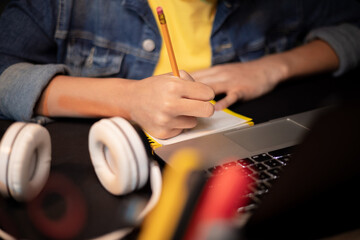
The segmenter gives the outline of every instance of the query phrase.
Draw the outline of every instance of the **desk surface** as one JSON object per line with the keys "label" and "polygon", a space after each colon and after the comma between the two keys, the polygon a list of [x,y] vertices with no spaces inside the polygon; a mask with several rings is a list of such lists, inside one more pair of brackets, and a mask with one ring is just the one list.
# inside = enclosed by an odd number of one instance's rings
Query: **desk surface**
{"label": "desk surface", "polygon": [[[50,131],[52,143],[52,162],[51,173],[48,183],[50,189],[46,195],[29,203],[18,203],[9,199],[0,198],[0,228],[20,238],[33,239],[47,239],[59,237],[78,239],[86,239],[93,238],[132,224],[132,219],[124,216],[129,216],[129,212],[137,203],[141,203],[149,197],[150,192],[148,184],[142,189],[125,196],[116,197],[111,195],[102,187],[97,179],[90,161],[87,138],[90,127],[98,119],[58,119],[45,127]],[[298,80],[294,80],[281,84],[272,92],[260,98],[246,102],[239,102],[230,107],[234,111],[252,118],[256,124],[276,118],[313,109],[319,107],[331,105],[358,98],[359,88],[355,87],[358,76],[357,72],[353,72],[338,79],[334,79],[328,76],[321,76]],[[0,120],[0,129],[4,130],[10,125],[12,121]],[[55,184],[61,182],[60,190],[53,190]],[[136,232],[127,238],[131,239],[136,237]],[[68,194],[74,197],[62,197]]]}

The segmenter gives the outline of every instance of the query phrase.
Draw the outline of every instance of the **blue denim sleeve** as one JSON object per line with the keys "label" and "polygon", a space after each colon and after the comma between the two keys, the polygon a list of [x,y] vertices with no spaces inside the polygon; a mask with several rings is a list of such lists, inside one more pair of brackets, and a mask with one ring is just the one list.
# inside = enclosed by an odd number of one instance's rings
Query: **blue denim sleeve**
{"label": "blue denim sleeve", "polygon": [[53,36],[55,31],[56,21],[57,1],[47,0],[11,0],[7,7],[1,16],[0,23],[0,117],[14,120],[29,121],[34,120],[36,117],[33,111],[36,104],[42,92],[54,75],[66,73],[66,68],[62,65],[57,65],[57,47]]}
{"label": "blue denim sleeve", "polygon": [[47,119],[38,116],[34,116],[33,111],[38,99],[50,80],[57,74],[66,74],[67,70],[66,66],[58,64],[50,64],[42,65],[38,64],[36,65],[28,63],[19,63],[12,65],[4,71],[0,77],[0,115],[6,118],[22,121],[47,121]]}
{"label": "blue denim sleeve", "polygon": [[338,76],[355,67],[360,65],[360,2],[353,0],[344,0],[340,1],[334,0],[316,0],[318,1],[309,0],[305,1],[304,10],[304,19],[306,19],[307,28],[310,29],[305,39],[306,42],[316,39],[321,39],[327,42],[335,52],[339,58],[340,62],[340,66],[333,74],[334,76]]}
{"label": "blue denim sleeve", "polygon": [[338,69],[332,74],[335,76],[339,76],[344,73],[360,65],[360,29],[354,25],[348,24],[344,24],[334,27],[325,27],[316,29],[310,32],[306,37],[306,41],[310,41],[314,39],[321,39],[327,42],[333,49],[336,53],[339,59],[340,65]]}

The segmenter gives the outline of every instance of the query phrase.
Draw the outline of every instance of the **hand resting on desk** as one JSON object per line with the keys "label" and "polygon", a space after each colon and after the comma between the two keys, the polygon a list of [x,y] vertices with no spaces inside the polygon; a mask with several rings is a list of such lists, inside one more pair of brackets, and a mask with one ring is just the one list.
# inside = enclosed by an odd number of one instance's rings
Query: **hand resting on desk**
{"label": "hand resting on desk", "polygon": [[326,72],[331,72],[335,70],[339,67],[339,60],[333,49],[325,42],[321,40],[315,40],[286,52],[268,55],[253,61],[246,62],[230,63],[214,66],[210,68],[192,73],[192,75],[196,81],[207,84],[214,89],[215,94],[219,94],[226,93],[225,97],[217,102],[215,106],[215,110],[220,110],[228,107],[239,100],[250,100],[261,96],[269,92],[274,89],[276,85],[285,80],[297,77]]}

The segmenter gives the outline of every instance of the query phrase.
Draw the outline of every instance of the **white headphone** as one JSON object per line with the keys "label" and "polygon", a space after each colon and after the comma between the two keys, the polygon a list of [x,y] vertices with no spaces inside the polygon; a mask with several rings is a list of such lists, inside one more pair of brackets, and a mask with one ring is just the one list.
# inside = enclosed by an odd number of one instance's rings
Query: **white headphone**
{"label": "white headphone", "polygon": [[139,126],[131,123],[124,119],[119,117],[112,117],[114,118],[103,119],[92,125],[89,134],[89,149],[91,160],[97,175],[102,185],[111,193],[115,195],[121,195],[129,193],[144,186],[147,182],[150,174],[150,181],[152,190],[152,194],[151,198],[139,217],[139,221],[152,209],[160,197],[162,180],[160,168],[156,162],[151,160],[153,157],[151,148],[146,136]]}
{"label": "white headphone", "polygon": [[18,201],[28,201],[37,196],[44,186],[48,178],[50,170],[51,154],[51,141],[50,136],[46,128],[38,124],[21,122],[14,122],[7,128],[5,133],[2,137],[0,144],[0,194],[6,197],[11,197]]}

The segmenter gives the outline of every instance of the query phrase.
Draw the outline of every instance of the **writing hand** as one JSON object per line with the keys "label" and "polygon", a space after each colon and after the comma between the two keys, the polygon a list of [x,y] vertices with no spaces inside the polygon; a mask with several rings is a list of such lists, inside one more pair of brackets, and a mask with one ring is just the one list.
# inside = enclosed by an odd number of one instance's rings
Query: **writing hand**
{"label": "writing hand", "polygon": [[212,115],[214,111],[214,106],[207,101],[214,99],[214,91],[208,86],[199,82],[195,82],[189,74],[180,70],[180,78],[176,77],[171,74],[166,74],[147,78],[140,81],[135,81],[132,88],[132,100],[128,107],[131,119],[140,124],[148,133],[157,138],[166,139],[178,135],[184,129],[192,128],[196,126],[198,117],[208,117]]}

